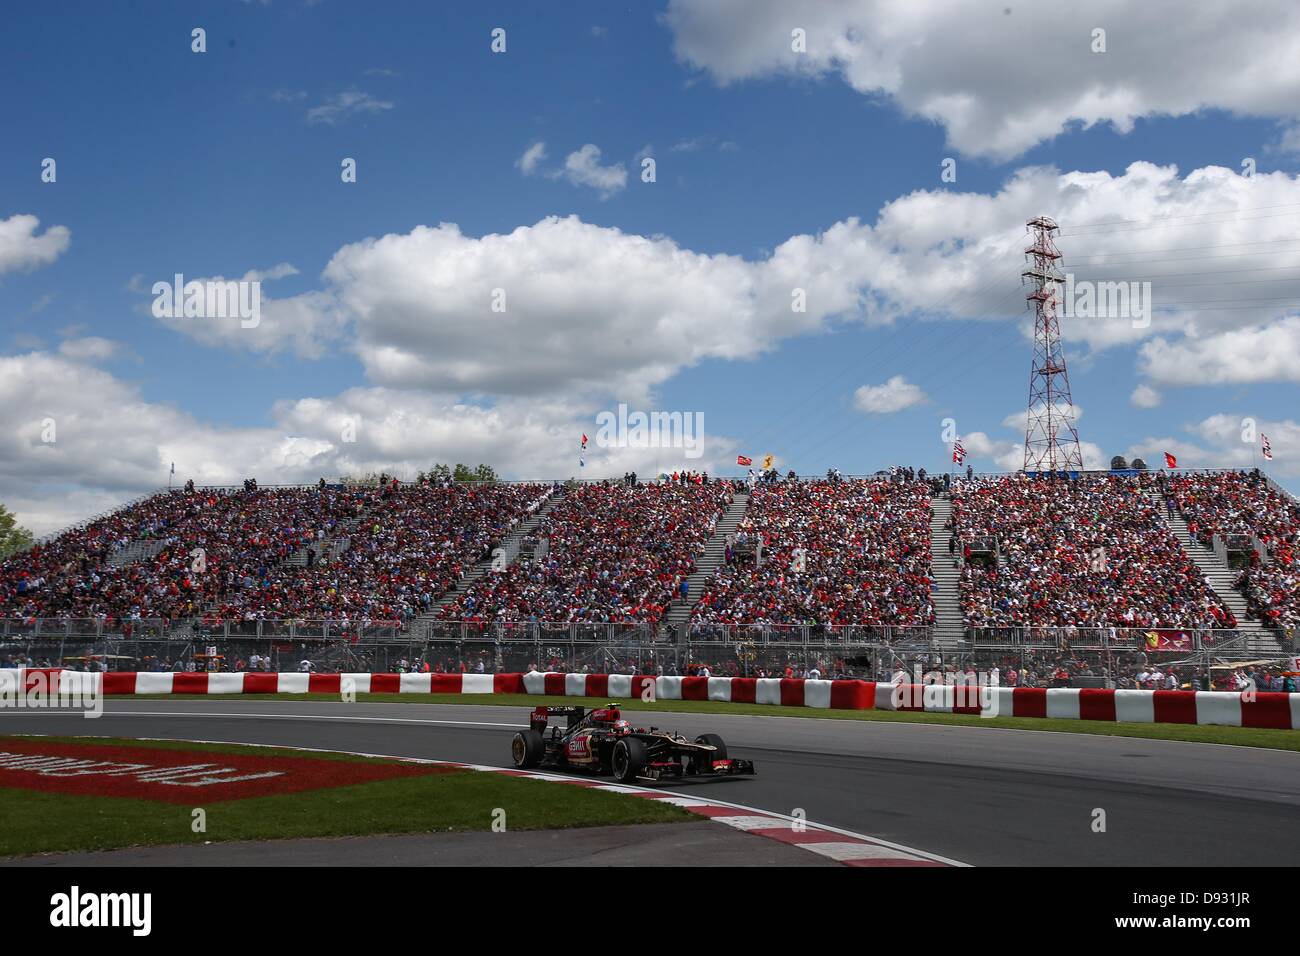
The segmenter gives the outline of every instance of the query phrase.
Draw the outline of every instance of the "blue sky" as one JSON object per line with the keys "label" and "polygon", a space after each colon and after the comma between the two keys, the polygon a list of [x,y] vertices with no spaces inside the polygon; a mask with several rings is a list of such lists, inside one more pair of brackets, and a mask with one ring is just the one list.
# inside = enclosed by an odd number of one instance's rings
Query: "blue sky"
{"label": "blue sky", "polygon": [[[1022,31],[1037,11],[990,7],[972,27],[970,46],[918,74],[917,56],[872,52],[876,34],[901,48],[954,42],[855,5],[737,3],[458,3],[228,2],[72,4],[10,12],[0,51],[12,79],[0,104],[0,219],[13,229],[9,260],[0,253],[0,358],[8,380],[0,497],[42,533],[166,482],[168,463],[201,481],[298,481],[388,465],[401,472],[439,460],[487,460],[512,477],[618,474],[687,465],[735,473],[734,454],[772,455],[802,473],[870,471],[896,462],[944,468],[943,418],[954,417],[978,468],[1002,471],[1017,455],[1008,418],[1025,408],[1030,352],[1019,280],[1022,222],[1038,212],[1059,217],[1066,266],[1089,278],[1154,278],[1168,310],[1142,335],[1066,328],[1080,435],[1101,456],[1175,450],[1188,466],[1248,465],[1255,447],[1236,436],[1247,415],[1272,437],[1279,477],[1300,488],[1295,370],[1287,371],[1300,278],[1300,201],[1294,131],[1295,76],[1276,70],[1271,90],[1215,93],[1216,72],[1230,79],[1259,39],[1216,23],[1188,24],[1163,46],[1123,19],[1122,6],[1098,4],[1092,19],[1112,23],[1106,54],[1087,54],[1087,14],[1069,44],[1086,52],[1073,76],[1006,88],[991,64],[1023,59]],[[534,233],[485,256],[507,290],[531,282],[514,354],[495,362],[465,336],[480,320],[425,292],[470,280],[409,242],[370,257],[340,253],[368,239],[455,223],[468,260],[485,237],[535,227],[550,216],[580,224],[563,237]],[[289,263],[297,273],[263,283],[263,295],[334,323],[302,349],[276,343],[291,314],[267,309],[265,339],[188,331],[152,318],[150,285],[173,276],[235,278]],[[703,412],[710,446],[703,460],[685,461],[675,449],[592,449],[579,469],[576,437],[621,400],[640,408]],[[685,283],[678,299],[607,303],[623,317],[614,341],[601,302],[642,268],[632,237],[660,237],[681,255],[646,280],[651,291]],[[594,172],[625,170],[624,184],[607,191],[562,173],[566,159],[589,145],[600,151]],[[896,411],[863,412],[854,394],[901,377],[915,401]],[[783,322],[778,302],[808,266],[815,316]],[[942,105],[981,101],[1016,131],[998,140],[987,117]],[[337,442],[337,420],[364,407],[358,447]],[[69,232],[58,254],[23,251],[53,226]],[[806,19],[810,59],[781,47]],[[574,239],[570,272],[555,273],[556,241]],[[812,245],[790,270],[777,266],[801,235]],[[1111,113],[1080,92],[1099,89],[1126,103]],[[1043,111],[1060,107],[1065,129],[1037,129]],[[528,174],[519,160],[537,142],[547,156]],[[856,219],[834,250],[817,237]],[[46,416],[59,423],[57,443],[36,438]],[[340,182],[341,158],[357,160],[357,183]],[[206,29],[207,52],[191,52],[192,28]],[[57,160],[57,182],[40,181],[43,158]],[[490,30],[506,29],[506,52],[492,53]],[[943,159],[956,159],[957,182],[940,181]],[[639,179],[644,155],[655,159],[656,182]],[[1244,156],[1257,161],[1254,182],[1240,184]],[[1007,244],[998,256],[976,240]]]}

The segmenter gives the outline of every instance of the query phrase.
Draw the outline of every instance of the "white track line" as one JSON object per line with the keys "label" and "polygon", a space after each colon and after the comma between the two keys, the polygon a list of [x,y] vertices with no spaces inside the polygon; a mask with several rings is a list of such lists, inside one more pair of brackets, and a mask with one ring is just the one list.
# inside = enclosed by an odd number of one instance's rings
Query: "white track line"
{"label": "white track line", "polygon": [[[921,859],[948,866],[965,868],[971,865],[949,858],[846,829],[815,823],[778,812],[711,798],[688,796],[691,805],[727,808],[742,811],[738,816],[758,817],[782,821],[792,831],[797,823],[806,832],[824,832],[845,837],[855,844],[876,847],[893,851],[903,858]],[[389,759],[422,764],[456,766],[481,772],[494,772],[559,783],[587,782],[587,778],[544,771],[520,771],[508,768],[390,754],[382,754],[274,744],[199,740],[179,741],[175,738],[134,738],[140,740],[246,746],[314,753],[334,753],[355,756]],[[619,784],[609,784],[593,780],[595,787],[602,790],[644,794],[656,798],[683,796],[677,792]],[[821,853],[817,848],[833,841],[785,844]],[[777,828],[756,827],[745,831],[756,836],[768,836],[767,831]],[[174,716],[174,712],[155,713],[131,712],[136,714],[155,716]],[[112,735],[85,735],[113,740]],[[505,726],[517,729],[517,725],[490,724],[485,726]],[[201,715],[193,713],[189,716],[232,716],[221,714]],[[413,721],[429,723],[451,723],[435,721]],[[36,737],[43,735],[18,735]]]}
{"label": "white track line", "polygon": [[[105,711],[100,716],[201,717],[259,719],[343,721],[348,722],[367,722],[491,727],[518,730],[521,726],[517,723],[482,722],[420,718],[350,716],[341,715],[248,713],[179,711]],[[10,712],[20,716],[40,714],[56,716],[65,716],[85,715],[85,710],[59,710],[46,708],[20,712],[16,710]]]}
{"label": "white track line", "polygon": [[[1138,735],[1095,733],[1084,730],[1054,730],[1006,727],[983,722],[976,724],[948,724],[923,722],[900,717],[884,720],[855,722],[883,728],[908,728],[901,732],[936,730],[993,730],[1008,734],[1050,735],[1092,740],[1184,745],[1195,747],[1225,747],[1256,752],[1265,751],[1271,755],[1281,754],[1293,759],[1300,758],[1300,751],[1280,748],[1207,741],[1197,741]],[[387,717],[347,717],[318,714],[299,714],[287,715],[264,713],[247,714],[220,712],[212,713],[174,711],[156,712],[104,710],[104,714],[119,716],[137,714],[152,716],[200,716],[291,719],[295,717],[316,719],[441,724],[456,726],[477,726],[518,729],[518,723],[503,723]],[[628,711],[663,716],[681,716],[687,718],[702,716],[740,721],[828,721],[845,722],[845,718],[818,717],[813,714],[805,716],[747,714],[732,714],[710,711]],[[60,711],[51,707],[30,710],[0,709],[0,720],[8,713],[23,715],[41,713],[71,714],[84,712],[78,709]],[[1118,723],[1131,723],[1135,726],[1204,727],[1217,725],[1177,724],[1154,724],[1127,722],[1079,721],[1079,723],[1113,726]],[[512,705],[485,702],[468,704],[427,703],[422,706],[457,707],[507,707]],[[333,706],[351,706],[340,701],[300,701]],[[241,694],[215,695],[219,699],[235,703]],[[420,701],[400,702],[399,706],[420,705]],[[130,700],[127,695],[104,698]],[[177,704],[196,703],[191,700],[176,700]],[[567,699],[554,694],[554,700]],[[910,712],[888,712],[902,715]]]}

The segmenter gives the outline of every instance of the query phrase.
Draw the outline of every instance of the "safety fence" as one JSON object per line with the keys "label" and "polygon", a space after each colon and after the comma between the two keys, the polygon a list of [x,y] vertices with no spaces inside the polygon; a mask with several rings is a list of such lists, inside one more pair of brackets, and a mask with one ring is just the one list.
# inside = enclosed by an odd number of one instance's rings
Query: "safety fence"
{"label": "safety fence", "polygon": [[[357,644],[350,642],[299,642],[277,639],[235,638],[211,643],[189,640],[126,640],[83,643],[35,640],[0,644],[0,666],[54,667],[93,672],[277,672],[328,673],[351,672],[482,674],[546,671],[576,673],[645,673],[678,676],[707,672],[717,676],[843,678],[897,680],[899,673],[920,683],[1016,683],[1021,686],[1158,687],[1229,687],[1245,666],[1260,664],[1253,654],[1124,649],[1062,650],[1054,645],[947,650],[886,644],[832,642],[770,643],[705,641],[668,644],[575,641],[560,636],[547,639],[454,639]],[[1281,657],[1272,662],[1275,680],[1290,669],[1290,661]],[[1148,684],[1139,685],[1139,675],[1147,675]]]}
{"label": "safety fence", "polygon": [[1154,627],[1148,628],[1101,628],[1060,626],[1056,627],[976,627],[967,630],[967,644],[974,649],[1031,646],[1052,646],[1077,650],[1102,649],[1130,650],[1134,649],[1191,652],[1228,650],[1243,646],[1253,638],[1279,641],[1285,645],[1293,640],[1292,633],[1279,630],[1247,631],[1238,629],[1216,628],[1211,629]]}
{"label": "safety fence", "polygon": [[382,673],[362,672],[325,675],[240,673],[122,673],[90,674],[39,669],[0,669],[0,705],[33,696],[111,696],[145,694],[323,694],[344,697],[366,693],[501,695],[528,694],[560,698],[632,699],[858,710],[913,711],[977,716],[1190,724],[1300,730],[1300,695],[1292,693],[1236,693],[1175,690],[1168,691],[933,685],[845,679],[764,678],[539,672],[487,674]]}
{"label": "safety fence", "polygon": [[845,625],[750,625],[698,624],[673,627],[661,623],[551,622],[489,622],[449,620],[293,619],[263,620],[169,619],[154,618],[123,620],[100,618],[0,618],[0,644],[35,639],[58,640],[225,640],[262,638],[292,641],[339,641],[389,643],[398,641],[479,640],[510,640],[638,643],[725,642],[797,644],[818,643],[875,643],[911,647],[929,646],[933,642],[934,628],[925,626]]}
{"label": "safety fence", "polygon": [[49,641],[68,640],[183,640],[193,638],[233,639],[244,638],[259,638],[307,641],[368,640],[393,640],[403,635],[410,623],[396,620],[340,619],[222,620],[146,618],[124,619],[60,618],[0,618],[0,644],[37,639]]}
{"label": "safety fence", "polygon": [[[272,640],[280,642],[382,644],[451,641],[510,641],[639,644],[847,645],[870,644],[910,651],[935,647],[935,629],[930,626],[853,625],[752,625],[692,623],[673,627],[655,623],[553,622],[493,622],[428,620],[308,619],[249,620],[57,618],[0,618],[0,645],[29,642],[81,644],[108,641],[192,641]],[[1051,646],[1076,649],[1130,649],[1198,651],[1230,648],[1253,637],[1292,643],[1295,635],[1284,630],[1249,631],[1229,629],[1163,628],[1100,628],[1064,626],[1058,627],[984,627],[967,629],[965,647],[973,649]]]}

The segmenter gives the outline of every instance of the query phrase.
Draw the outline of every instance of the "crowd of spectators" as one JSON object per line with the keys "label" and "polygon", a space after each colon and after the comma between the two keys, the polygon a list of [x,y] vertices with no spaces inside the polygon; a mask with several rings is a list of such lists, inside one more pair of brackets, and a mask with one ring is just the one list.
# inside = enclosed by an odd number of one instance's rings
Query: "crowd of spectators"
{"label": "crowd of spectators", "polygon": [[827,480],[759,483],[753,490],[747,511],[725,553],[725,560],[706,584],[691,617],[694,623],[785,625],[927,625],[933,623],[930,570],[931,487],[920,477],[844,479],[833,473]]}
{"label": "crowd of spectators", "polygon": [[245,569],[228,577],[226,591],[218,607],[208,616],[215,620],[238,621],[314,618],[336,621],[344,630],[353,621],[386,621],[403,623],[426,611],[457,583],[468,568],[489,556],[517,524],[541,506],[554,489],[548,484],[471,484],[446,482],[432,485],[384,485],[370,493],[370,504],[337,546],[326,548],[322,538],[319,558],[312,547],[305,566],[285,565]]}
{"label": "crowd of spectators", "polygon": [[1156,479],[1165,499],[1173,504],[1183,516],[1193,537],[1208,547],[1214,536],[1255,535],[1268,550],[1282,544],[1295,545],[1300,538],[1300,504],[1274,488],[1260,472],[1182,472],[1166,476],[1162,473]]}
{"label": "crowd of spectators", "polygon": [[[55,595],[62,580],[74,575],[83,574],[102,564],[134,541],[154,539],[166,535],[169,528],[186,519],[192,511],[192,502],[180,492],[155,495],[69,530],[48,543],[38,544],[0,563],[0,608],[11,614],[21,604],[53,611],[59,603]],[[42,591],[42,600],[36,601],[36,593]]]}
{"label": "crowd of spectators", "polygon": [[[241,491],[209,489],[164,492],[0,562],[0,615],[25,618],[40,617],[95,618],[111,622],[196,616],[246,574],[264,572],[316,537],[328,535],[340,520],[359,514],[364,502],[363,492],[343,489],[297,488],[261,489],[247,486]],[[134,541],[160,541],[160,550],[142,559],[114,564],[113,555]]]}
{"label": "crowd of spectators", "polygon": [[602,482],[575,487],[544,517],[537,534],[548,541],[546,554],[533,561],[521,561],[499,571],[489,571],[442,613],[445,619],[478,622],[504,621],[654,623],[661,620],[683,580],[690,574],[718,520],[733,500],[732,484],[697,475],[654,483]]}
{"label": "crowd of spectators", "polygon": [[[432,482],[404,486],[387,481],[372,487],[260,488],[249,479],[241,490],[187,488],[158,494],[0,562],[0,617],[96,619],[130,632],[132,622],[149,619],[201,618],[204,622],[323,618],[341,622],[378,620],[402,622],[425,610],[552,492],[552,485]],[[124,547],[156,542],[136,560],[113,562]],[[306,561],[287,560],[301,550]]]}
{"label": "crowd of spectators", "polygon": [[[1300,565],[1296,558],[1300,547],[1300,504],[1271,485],[1260,472],[1228,472],[1180,473],[1160,480],[1168,508],[1178,510],[1186,520],[1190,534],[1208,548],[1217,535],[1227,543],[1246,538],[1246,563],[1234,584],[1244,593],[1251,614],[1272,627],[1293,628],[1300,623]],[[1257,540],[1262,553],[1253,546]]]}
{"label": "crowd of spectators", "polygon": [[[250,478],[240,490],[187,488],[151,496],[0,562],[0,617],[81,618],[130,625],[143,619],[237,621],[323,618],[333,622],[405,622],[430,609],[556,489],[544,484],[462,483],[446,479],[405,486],[383,476],[377,485],[261,488]],[[1237,581],[1254,616],[1283,629],[1300,624],[1300,506],[1256,471],[1033,478],[1022,475],[973,477],[951,482],[953,541],[964,554],[959,595],[968,627],[1232,628],[1236,624],[1162,518],[1153,488],[1203,544],[1219,537],[1254,540]],[[930,536],[931,496],[949,491],[949,478],[897,466],[872,478],[846,479],[832,468],[824,480],[784,480],[774,469],[752,478],[748,510],[692,612],[692,626],[900,626],[933,624]],[[659,622],[683,588],[719,518],[743,484],[680,470],[648,484],[629,472],[622,480],[579,485],[545,518],[526,544],[548,543],[538,558],[487,574],[440,616],[474,622]],[[970,558],[974,542],[996,542],[995,556],[985,561]],[[286,560],[305,549],[306,562]]]}
{"label": "crowd of spectators", "polygon": [[1257,565],[1244,569],[1235,583],[1245,594],[1250,612],[1269,626],[1292,632],[1300,625],[1300,565],[1291,546],[1279,546],[1269,565]]}
{"label": "crowd of spectators", "polygon": [[1232,628],[1237,624],[1232,612],[1221,604],[1145,492],[1150,476],[1087,475],[1076,478],[1034,478],[1020,474],[973,478],[953,484],[951,529],[969,559],[970,541],[996,541],[996,560],[964,562],[959,581],[964,621],[969,627],[1063,626],[1137,628]]}

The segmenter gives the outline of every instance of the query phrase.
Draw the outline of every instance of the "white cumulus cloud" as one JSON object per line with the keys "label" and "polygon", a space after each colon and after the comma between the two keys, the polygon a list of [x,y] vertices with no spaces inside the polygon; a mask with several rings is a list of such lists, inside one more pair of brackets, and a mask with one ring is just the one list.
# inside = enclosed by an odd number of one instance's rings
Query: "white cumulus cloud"
{"label": "white cumulus cloud", "polygon": [[1140,408],[1156,408],[1162,403],[1162,396],[1158,391],[1145,384],[1139,384],[1131,394],[1130,399],[1131,404]]}
{"label": "white cumulus cloud", "polygon": [[46,266],[54,262],[70,245],[70,231],[67,227],[59,225],[49,227],[41,234],[36,234],[41,221],[36,216],[16,214],[0,221],[0,274],[13,271],[25,271]]}
{"label": "white cumulus cloud", "polygon": [[[1125,134],[1140,117],[1185,115],[1208,109],[1283,119],[1300,117],[1300,8],[1287,0],[1245,0],[1232,4],[1189,4],[1175,0],[1092,0],[1088,4],[972,3],[965,0],[671,0],[663,18],[673,34],[674,50],[683,64],[706,71],[722,84],[782,74],[810,78],[837,76],[864,95],[886,98],[907,114],[942,125],[951,146],[965,153],[1007,160],[1076,126],[1107,124]],[[806,51],[795,51],[791,31],[806,31]],[[1105,30],[1105,52],[1094,52],[1094,29]]]}
{"label": "white cumulus cloud", "polygon": [[546,146],[544,141],[538,141],[529,146],[516,162],[516,165],[524,175],[532,175],[540,163],[547,158]]}
{"label": "white cumulus cloud", "polygon": [[928,398],[920,387],[908,382],[902,375],[897,375],[880,385],[863,385],[856,390],[854,396],[854,405],[860,411],[867,413],[890,414],[924,403]]}
{"label": "white cumulus cloud", "polygon": [[554,174],[558,178],[563,178],[573,185],[594,188],[602,199],[608,198],[625,188],[627,181],[627,168],[621,163],[610,165],[602,165],[601,160],[602,153],[598,146],[590,143],[567,155],[563,167]]}

